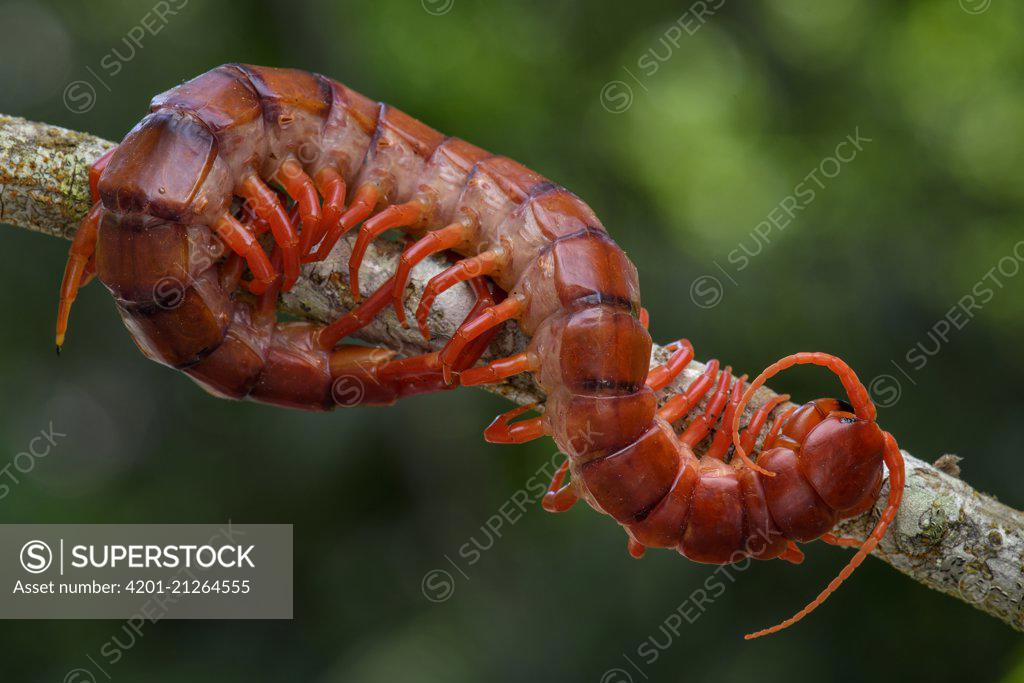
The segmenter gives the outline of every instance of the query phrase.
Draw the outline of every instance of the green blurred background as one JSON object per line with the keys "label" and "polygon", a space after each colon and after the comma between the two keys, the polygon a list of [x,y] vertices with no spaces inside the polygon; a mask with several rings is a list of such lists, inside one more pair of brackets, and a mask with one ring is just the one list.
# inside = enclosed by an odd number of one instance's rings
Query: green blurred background
{"label": "green blurred background", "polygon": [[[320,71],[472,142],[522,161],[586,198],[638,266],[657,341],[689,336],[703,359],[715,356],[751,373],[792,350],[825,350],[841,354],[879,391],[882,422],[919,458],[959,453],[966,480],[1015,507],[1024,506],[1021,474],[1024,286],[1015,252],[1024,215],[1024,5],[1006,0],[680,2],[410,0],[233,2],[207,0],[0,2],[0,110],[118,139],[143,115],[150,96],[225,61],[239,61]],[[295,620],[278,622],[160,621],[133,637],[118,621],[0,622],[3,677],[8,680],[59,680],[116,639],[124,656],[107,670],[114,680],[563,681],[634,681],[828,679],[1024,680],[1024,647],[1018,634],[978,611],[923,587],[872,560],[811,619],[779,636],[744,644],[740,635],[790,616],[834,576],[849,554],[815,543],[802,567],[763,562],[736,573],[695,622],[666,632],[662,623],[712,577],[714,569],[657,551],[638,563],[627,556],[622,530],[582,506],[556,518],[531,505],[513,524],[508,502],[555,454],[549,439],[516,448],[486,445],[480,431],[505,403],[476,389],[415,398],[391,408],[309,414],[211,399],[185,378],[145,360],[131,343],[101,286],[89,287],[78,302],[65,355],[52,354],[52,320],[67,244],[22,230],[1,229],[0,467],[49,424],[68,435],[0,503],[2,522],[278,522],[295,524]],[[784,230],[755,231],[812,172],[832,174],[835,146],[856,131],[871,141],[820,186]],[[803,399],[838,393],[823,372],[794,370],[775,384]],[[98,96],[87,112],[69,110],[61,96],[76,79],[92,83]],[[451,596],[436,604],[421,589],[435,568],[452,575]],[[985,281],[991,294],[967,315],[950,309]],[[151,11],[169,6],[178,13],[154,24]],[[124,41],[147,22],[140,46]],[[485,525],[505,514],[497,534]]]}

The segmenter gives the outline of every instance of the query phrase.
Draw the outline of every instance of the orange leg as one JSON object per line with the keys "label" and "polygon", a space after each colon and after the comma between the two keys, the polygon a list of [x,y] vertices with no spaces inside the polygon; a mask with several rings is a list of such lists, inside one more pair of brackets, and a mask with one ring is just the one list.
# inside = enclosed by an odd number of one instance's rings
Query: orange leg
{"label": "orange leg", "polygon": [[728,429],[742,395],[742,391],[748,375],[743,375],[734,383],[731,396],[722,419],[722,427],[716,430],[714,437],[706,455],[723,461],[731,445],[731,435]]}
{"label": "orange leg", "polygon": [[459,380],[460,385],[469,386],[496,383],[522,372],[531,372],[539,368],[539,362],[534,353],[526,351],[514,355],[493,361],[487,365],[471,368],[460,373]]}
{"label": "orange leg", "polygon": [[641,324],[645,330],[649,329],[650,320],[649,311],[645,308],[641,307],[640,311],[639,318]]}
{"label": "orange leg", "polygon": [[55,335],[56,347],[58,354],[64,342],[71,310],[89,263],[95,252],[99,226],[103,213],[103,204],[97,200],[80,224],[71,245],[61,284]]}
{"label": "orange leg", "polygon": [[740,407],[733,419],[731,428],[736,454],[746,466],[766,476],[775,476],[774,472],[768,471],[754,463],[747,454],[748,449],[741,443],[739,436],[739,420],[745,406],[756,391],[769,379],[780,372],[796,365],[811,364],[825,367],[834,373],[841,381],[858,418],[865,420],[874,421],[877,413],[875,406],[871,400],[866,389],[849,366],[838,357],[818,352],[800,352],[780,359],[761,372],[750,385],[741,400]]}
{"label": "orange leg", "polygon": [[283,162],[276,177],[284,188],[290,198],[295,202],[298,209],[302,227],[300,240],[299,255],[300,259],[305,253],[308,243],[312,239],[320,232],[321,216],[320,200],[315,184],[296,159],[289,159]]}
{"label": "orange leg", "polygon": [[688,340],[682,339],[675,343],[678,347],[664,364],[657,366],[648,373],[646,385],[655,391],[659,391],[669,385],[685,368],[693,358],[694,352],[692,345]]}
{"label": "orange leg", "polygon": [[393,298],[396,315],[403,326],[407,325],[405,309],[403,303],[404,292],[412,269],[430,255],[454,248],[462,244],[468,239],[471,228],[466,222],[455,222],[440,230],[430,232],[405,250],[400,259],[396,274]]}
{"label": "orange leg", "polygon": [[464,347],[476,338],[485,333],[496,328],[502,323],[516,318],[525,310],[526,300],[522,295],[512,295],[501,303],[486,309],[478,316],[473,319],[463,323],[440,353],[440,358],[444,372],[445,381],[451,382],[451,369],[455,360],[461,353]]}
{"label": "orange leg", "polygon": [[703,413],[686,428],[680,437],[681,441],[692,447],[704,439],[718,420],[728,400],[728,391],[731,378],[731,368],[727,367],[721,376],[715,392],[711,397]]}
{"label": "orange leg", "polygon": [[657,416],[672,424],[688,413],[694,408],[713,385],[718,374],[719,362],[716,358],[707,363],[704,373],[688,387],[686,391],[671,398],[657,410]]}
{"label": "orange leg", "polygon": [[556,472],[542,500],[542,506],[546,511],[556,513],[568,511],[580,498],[571,484],[562,485],[570,464],[567,459]]}
{"label": "orange leg", "polygon": [[377,185],[371,183],[361,186],[356,190],[352,203],[348,209],[334,225],[330,228],[321,242],[312,260],[317,261],[323,260],[331,251],[339,239],[353,227],[368,218],[382,198],[382,192]]}
{"label": "orange leg", "polygon": [[321,348],[330,349],[337,345],[340,340],[353,334],[367,325],[375,318],[377,314],[387,306],[390,298],[390,288],[393,278],[387,281],[375,292],[358,306],[320,330],[318,340]]}
{"label": "orange leg", "polygon": [[257,216],[268,223],[277,245],[281,248],[283,260],[284,280],[282,284],[283,291],[288,291],[299,276],[299,243],[295,228],[276,193],[272,190],[255,174],[251,174],[242,181],[239,192],[251,205]]}
{"label": "orange leg", "polygon": [[481,275],[488,275],[496,271],[505,261],[505,251],[499,250],[486,251],[474,257],[462,260],[433,277],[428,283],[422,296],[416,314],[420,330],[424,338],[429,341],[430,334],[427,322],[430,309],[436,297],[451,287],[459,283]]}
{"label": "orange leg", "polygon": [[278,275],[263,249],[249,229],[228,213],[223,213],[215,226],[215,232],[232,251],[244,258],[254,278],[249,288],[253,293],[258,294],[264,293]]}
{"label": "orange leg", "polygon": [[304,262],[310,262],[317,259],[311,255],[313,248],[323,239],[327,232],[335,227],[342,217],[347,186],[341,174],[334,168],[327,167],[317,172],[315,179],[315,183],[323,199],[321,218],[316,235],[311,231],[302,230],[302,253]]}
{"label": "orange leg", "polygon": [[359,285],[359,269],[366,252],[371,242],[385,232],[393,228],[406,227],[413,225],[420,221],[426,209],[420,201],[412,201],[405,204],[389,206],[371,218],[365,221],[360,229],[352,250],[349,262],[350,288],[356,300],[360,298]]}
{"label": "orange leg", "polygon": [[484,432],[485,442],[500,444],[515,444],[524,443],[547,434],[541,416],[513,423],[511,420],[528,411],[536,408],[537,404],[534,403],[515,408],[496,417]]}
{"label": "orange leg", "polygon": [[[387,281],[375,292],[358,306],[322,329],[318,336],[318,342],[322,349],[333,349],[342,339],[353,334],[367,325],[386,307],[389,300],[393,278]],[[470,320],[494,304],[495,298],[483,278],[478,278],[468,282],[477,296],[477,300],[473,308],[467,316],[466,320]],[[473,362],[463,367],[470,367],[482,353],[491,340],[489,336],[481,343],[480,350]]]}
{"label": "orange leg", "polygon": [[96,277],[96,267],[95,252],[90,258],[85,267],[80,281],[79,288],[85,287],[87,285]]}
{"label": "orange leg", "polygon": [[105,153],[95,162],[91,166],[89,172],[89,179],[90,195],[94,203],[100,200],[98,188],[98,184],[100,177],[108,164],[117,147],[114,147]]}
{"label": "orange leg", "polygon": [[[796,409],[795,405],[778,416],[777,416],[772,425],[767,435],[764,443],[768,444],[772,443],[782,426],[788,418]],[[743,439],[746,439],[749,432],[749,428],[747,433],[745,431]],[[753,437],[751,440],[751,448],[753,443],[754,439]]]}
{"label": "orange leg", "polygon": [[825,533],[818,539],[828,544],[840,547],[860,547],[862,543],[861,541],[855,538],[837,536],[831,533]]}
{"label": "orange leg", "polygon": [[[752,417],[741,436],[740,442],[745,451],[749,452],[753,449],[758,435],[765,423],[768,415],[779,405],[789,400],[790,396],[785,393],[774,397],[759,408]],[[772,431],[764,442],[766,446],[782,424],[778,420],[772,425]],[[734,414],[728,420],[726,424],[731,424]]]}
{"label": "orange leg", "polygon": [[786,549],[779,557],[779,559],[798,565],[804,561],[805,555],[793,541],[787,541]]}

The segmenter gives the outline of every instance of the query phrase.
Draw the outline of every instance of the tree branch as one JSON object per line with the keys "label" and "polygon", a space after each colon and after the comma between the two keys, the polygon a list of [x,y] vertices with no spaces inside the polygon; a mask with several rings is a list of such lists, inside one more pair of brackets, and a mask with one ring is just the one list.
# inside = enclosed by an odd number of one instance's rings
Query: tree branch
{"label": "tree branch", "polygon": [[[1024,577],[1021,566],[1024,555],[1024,515],[975,490],[959,479],[954,457],[941,458],[945,472],[904,452],[907,464],[907,485],[901,510],[875,555],[920,583],[953,596],[1004,621],[1018,631],[1024,630]],[[88,166],[113,144],[82,133],[0,115],[0,222],[68,239],[89,207]],[[325,262],[307,266],[297,286],[280,300],[280,311],[320,322],[331,321],[354,306],[347,284],[347,264],[351,243],[342,241]],[[464,318],[474,302],[467,287],[451,289],[437,300],[430,322],[435,338],[427,344],[414,328],[401,328],[390,308],[356,336],[367,342],[383,345],[408,357],[438,349]],[[363,280],[366,292],[379,287],[394,271],[400,249],[396,243],[377,240],[366,255]],[[490,389],[519,404],[543,400],[543,394],[528,376],[521,376]],[[888,484],[874,510],[841,525],[840,533],[862,539],[867,537],[887,498]],[[508,355],[523,347],[526,339],[511,325],[497,336],[488,353],[490,358]],[[449,265],[444,258],[432,258],[413,272],[411,301],[416,301],[430,277]],[[682,391],[704,371],[703,363],[693,362],[673,385],[662,392],[661,400]],[[747,415],[776,394],[764,387],[751,402]],[[652,362],[664,362],[669,352],[656,346]]]}

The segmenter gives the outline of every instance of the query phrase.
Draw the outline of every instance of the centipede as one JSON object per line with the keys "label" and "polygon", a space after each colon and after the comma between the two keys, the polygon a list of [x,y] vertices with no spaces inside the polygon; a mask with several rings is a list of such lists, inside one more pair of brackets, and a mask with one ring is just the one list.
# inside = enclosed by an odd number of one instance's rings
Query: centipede
{"label": "centipede", "polygon": [[[498,416],[483,434],[490,443],[517,444],[550,435],[566,457],[542,499],[544,510],[563,513],[581,500],[625,529],[629,554],[640,558],[648,548],[673,549],[692,561],[724,565],[746,558],[802,562],[799,544],[817,540],[858,549],[837,577],[806,608],[777,625],[745,636],[757,638],[793,625],[820,605],[875,549],[899,509],[904,485],[904,462],[894,436],[878,427],[874,403],[852,369],[835,355],[807,352],[786,356],[749,382],[714,359],[686,390],[662,401],[658,397],[694,358],[693,344],[684,339],[672,344],[667,361],[652,367],[652,342],[635,267],[586,202],[517,162],[437,131],[395,108],[369,99],[331,78],[298,70],[229,63],[155,96],[146,116],[89,170],[93,204],[74,236],[61,284],[56,329],[57,350],[63,345],[77,291],[95,277],[107,288],[129,333],[146,357],[182,372],[214,396],[317,411],[336,407],[335,383],[344,376],[361,380],[361,405],[388,405],[406,396],[499,382],[529,372],[547,396],[543,406],[521,406]],[[430,339],[429,314],[437,296],[458,284],[472,288],[477,301],[455,333],[435,352],[406,358],[386,349],[343,342],[391,305],[404,325],[411,270],[434,254],[447,254],[454,263],[428,281],[414,314],[420,332]],[[301,266],[327,258],[343,236],[358,228],[349,260],[349,286],[359,304],[329,324],[277,320],[277,299],[301,278]],[[740,424],[754,392],[775,374],[801,363],[822,366],[837,375],[849,400],[823,398],[783,410],[788,395],[773,397]],[[360,295],[360,267],[371,242],[394,229],[408,240],[392,278],[376,291]],[[834,534],[838,521],[870,511],[881,498],[884,466],[889,472],[888,500],[871,533],[864,542]],[[523,351],[488,362],[480,360],[497,330],[511,320],[529,340]]]}

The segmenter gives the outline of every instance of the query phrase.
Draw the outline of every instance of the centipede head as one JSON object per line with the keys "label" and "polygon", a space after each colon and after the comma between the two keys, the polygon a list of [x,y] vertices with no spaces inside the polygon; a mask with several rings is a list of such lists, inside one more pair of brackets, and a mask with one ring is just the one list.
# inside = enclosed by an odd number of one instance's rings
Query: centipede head
{"label": "centipede head", "polygon": [[743,407],[759,387],[777,373],[798,364],[812,364],[826,367],[839,377],[850,400],[850,405],[834,399],[820,399],[807,404],[792,415],[787,425],[792,431],[788,436],[799,436],[799,466],[821,497],[845,518],[865,511],[874,504],[881,482],[883,460],[889,470],[890,478],[889,500],[873,530],[844,569],[814,600],[793,616],[774,626],[746,635],[747,640],[778,632],[798,622],[825,601],[853,572],[876,547],[894,518],[901,502],[905,478],[903,457],[893,436],[876,426],[876,409],[867,391],[852,369],[841,359],[825,353],[797,353],[781,359],[764,370],[752,383],[740,402],[732,427],[738,455],[745,456],[738,440],[738,422]]}
{"label": "centipede head", "polygon": [[[875,421],[858,417],[849,405],[834,399],[820,399],[805,405],[817,420],[800,440],[799,465],[802,472],[825,502],[843,517],[853,516],[852,511],[858,511],[875,501],[882,474],[882,463],[885,444],[882,432]],[[801,417],[798,412],[790,419]]]}

